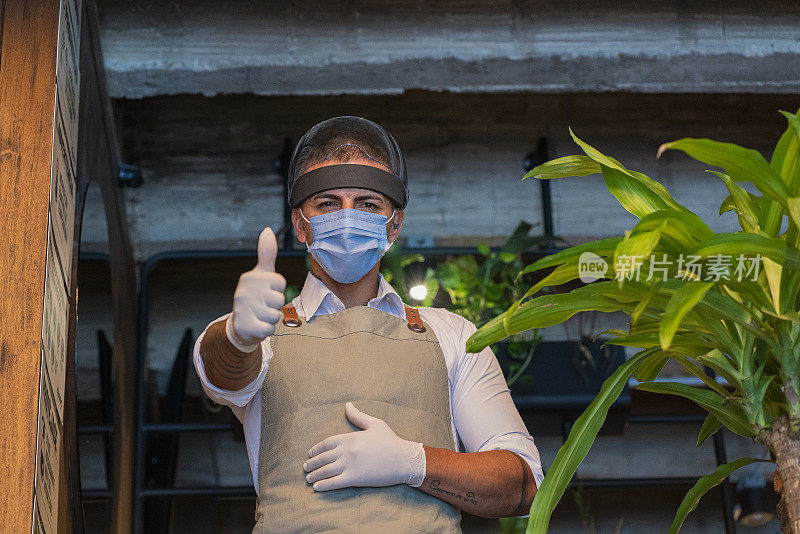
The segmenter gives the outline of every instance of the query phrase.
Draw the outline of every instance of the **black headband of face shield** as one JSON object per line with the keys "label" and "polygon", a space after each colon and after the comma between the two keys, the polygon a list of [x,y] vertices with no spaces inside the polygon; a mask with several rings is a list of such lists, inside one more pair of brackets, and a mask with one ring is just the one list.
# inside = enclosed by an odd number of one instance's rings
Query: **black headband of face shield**
{"label": "black headband of face shield", "polygon": [[395,175],[382,169],[367,165],[355,164],[335,164],[317,168],[301,175],[295,180],[290,193],[290,203],[293,208],[297,208],[306,199],[320,192],[332,189],[353,187],[373,190],[386,196],[400,209],[405,208],[407,201],[407,192],[402,179]]}

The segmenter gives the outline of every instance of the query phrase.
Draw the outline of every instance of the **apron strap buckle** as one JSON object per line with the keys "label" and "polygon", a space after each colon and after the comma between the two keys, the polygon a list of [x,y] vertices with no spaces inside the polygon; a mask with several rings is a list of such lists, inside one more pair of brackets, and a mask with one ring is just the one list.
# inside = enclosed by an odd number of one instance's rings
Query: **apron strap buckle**
{"label": "apron strap buckle", "polygon": [[404,304],[405,312],[408,323],[408,328],[415,332],[422,333],[426,331],[424,324],[419,315],[418,309],[409,306]]}
{"label": "apron strap buckle", "polygon": [[291,303],[284,306],[281,311],[283,315],[283,324],[290,327],[296,327],[300,326],[302,322],[300,319],[294,306]]}

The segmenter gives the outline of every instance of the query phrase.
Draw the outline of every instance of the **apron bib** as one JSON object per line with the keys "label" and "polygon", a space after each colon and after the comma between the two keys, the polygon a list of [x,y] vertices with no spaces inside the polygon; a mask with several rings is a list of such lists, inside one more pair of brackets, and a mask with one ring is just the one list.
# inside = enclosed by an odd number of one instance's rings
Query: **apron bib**
{"label": "apron bib", "polygon": [[460,533],[460,511],[452,505],[405,484],[382,487],[353,487],[317,493],[307,481],[302,467],[312,446],[330,436],[360,430],[346,418],[344,405],[348,401],[367,414],[383,419],[399,437],[431,446],[455,450],[451,427],[448,376],[444,357],[435,334],[423,325],[416,310],[406,306],[408,323],[393,315],[368,306],[356,306],[331,314],[316,316],[308,323],[289,305],[282,310],[282,316],[270,341],[273,353],[262,389],[262,413],[258,475],[259,487],[254,534],[299,532],[390,533]]}

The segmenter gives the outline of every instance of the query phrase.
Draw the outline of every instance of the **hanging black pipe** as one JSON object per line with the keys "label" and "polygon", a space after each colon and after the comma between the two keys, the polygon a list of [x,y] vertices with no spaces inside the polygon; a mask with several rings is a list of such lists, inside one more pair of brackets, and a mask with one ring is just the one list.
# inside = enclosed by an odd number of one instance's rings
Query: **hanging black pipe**
{"label": "hanging black pipe", "polygon": [[[539,180],[541,200],[541,206],[543,222],[543,234],[547,239],[547,249],[553,248],[554,242],[553,217],[552,208],[552,198],[550,184],[550,180]],[[538,140],[536,149],[528,154],[525,158],[523,164],[526,173],[537,166],[549,161],[549,157],[547,141],[546,137],[542,137]]]}

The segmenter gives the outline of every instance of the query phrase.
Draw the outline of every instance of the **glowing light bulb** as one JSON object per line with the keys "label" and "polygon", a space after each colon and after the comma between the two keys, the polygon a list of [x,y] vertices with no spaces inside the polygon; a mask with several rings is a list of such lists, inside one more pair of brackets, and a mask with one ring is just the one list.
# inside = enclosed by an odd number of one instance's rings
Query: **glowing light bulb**
{"label": "glowing light bulb", "polygon": [[415,300],[421,301],[425,299],[427,295],[427,288],[424,284],[420,284],[414,286],[410,288],[409,293],[411,298]]}

